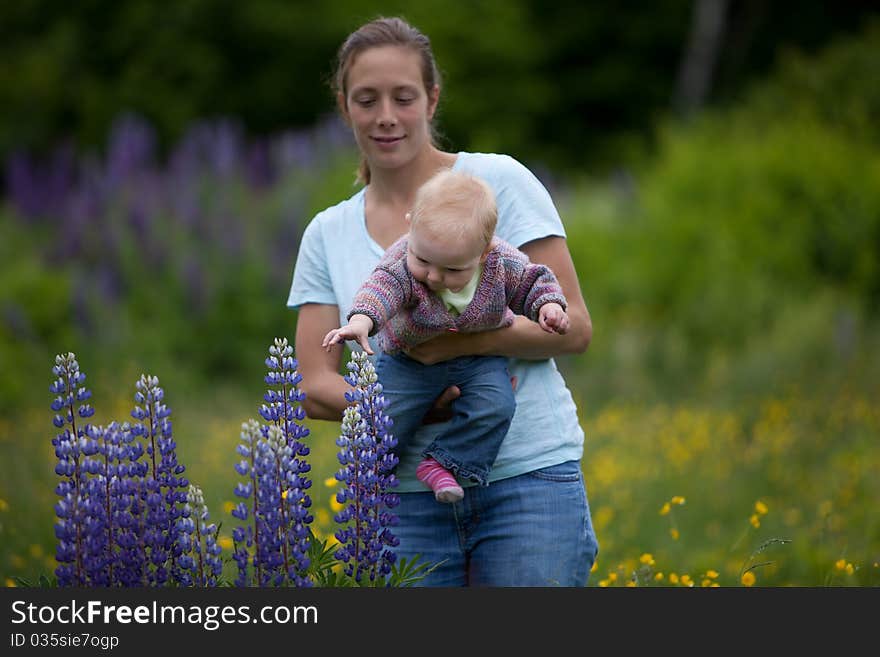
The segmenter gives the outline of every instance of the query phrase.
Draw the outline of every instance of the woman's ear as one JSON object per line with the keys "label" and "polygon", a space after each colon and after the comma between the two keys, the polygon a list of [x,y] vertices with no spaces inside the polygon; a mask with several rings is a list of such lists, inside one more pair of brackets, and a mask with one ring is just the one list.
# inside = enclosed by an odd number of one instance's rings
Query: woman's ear
{"label": "woman's ear", "polygon": [[336,101],[338,109],[344,120],[346,124],[350,124],[350,118],[347,109],[346,96],[341,92],[337,92],[336,97]]}
{"label": "woman's ear", "polygon": [[412,219],[412,214],[411,212],[407,212],[405,215],[405,219],[408,225],[411,225]]}
{"label": "woman's ear", "polygon": [[427,117],[430,122],[433,118],[439,102],[440,92],[440,86],[435,84],[428,94]]}

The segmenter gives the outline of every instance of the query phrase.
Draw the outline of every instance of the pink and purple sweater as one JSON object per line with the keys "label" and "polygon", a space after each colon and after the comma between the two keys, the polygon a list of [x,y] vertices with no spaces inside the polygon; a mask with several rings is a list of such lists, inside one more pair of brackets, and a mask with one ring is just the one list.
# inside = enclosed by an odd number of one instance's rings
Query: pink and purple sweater
{"label": "pink and purple sweater", "polygon": [[445,332],[476,332],[509,326],[515,313],[537,322],[540,306],[553,301],[566,308],[567,304],[561,288],[553,272],[545,265],[531,263],[526,254],[496,236],[483,266],[483,271],[472,300],[460,315],[456,316],[448,310],[443,300],[422,283],[414,279],[406,265],[407,239],[405,235],[388,248],[382,259],[355,296],[348,318],[355,314],[367,315],[374,321],[372,335],[379,331],[379,345],[384,352],[391,354],[404,350]]}

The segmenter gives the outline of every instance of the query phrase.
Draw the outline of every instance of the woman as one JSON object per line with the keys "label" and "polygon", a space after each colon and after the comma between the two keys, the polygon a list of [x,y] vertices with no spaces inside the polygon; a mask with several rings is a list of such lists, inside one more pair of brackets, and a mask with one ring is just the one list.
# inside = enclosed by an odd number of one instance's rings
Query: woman
{"label": "woman", "polygon": [[[432,123],[440,97],[440,79],[428,38],[400,18],[380,19],[363,25],[346,39],[339,51],[335,82],[339,109],[352,131],[362,155],[360,178],[366,186],[350,198],[319,213],[306,228],[299,252],[287,306],[299,309],[295,342],[307,415],[312,418],[339,421],[346,404],[344,393],[350,388],[339,373],[342,344],[328,352],[319,348],[326,333],[345,324],[354,295],[390,245],[409,230],[405,218],[412,206],[416,190],[437,171],[446,167],[481,177],[493,188],[498,206],[497,235],[525,252],[533,262],[547,265],[555,273],[567,299],[570,327],[566,335],[550,334],[522,315],[508,328],[471,334],[453,334],[431,340],[407,352],[409,356],[428,365],[463,355],[501,355],[511,358],[510,369],[516,388],[517,410],[493,468],[489,486],[466,486],[463,501],[441,506],[414,476],[421,452],[430,443],[439,425],[426,425],[412,437],[397,469],[400,495],[397,556],[420,558],[438,565],[421,583],[430,586],[583,586],[598,550],[580,467],[584,439],[573,400],[552,359],[555,355],[582,353],[590,343],[592,327],[565,239],[562,222],[545,188],[525,167],[506,155],[444,152],[433,144]],[[460,392],[453,386],[436,402],[441,407],[450,403]]]}

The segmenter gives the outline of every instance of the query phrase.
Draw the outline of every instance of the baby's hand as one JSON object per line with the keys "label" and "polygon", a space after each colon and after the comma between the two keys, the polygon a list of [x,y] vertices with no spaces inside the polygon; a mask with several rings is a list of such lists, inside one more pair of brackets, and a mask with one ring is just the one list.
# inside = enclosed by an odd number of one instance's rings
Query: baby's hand
{"label": "baby's hand", "polygon": [[568,315],[558,303],[547,303],[540,308],[538,322],[542,329],[548,332],[555,332],[561,334],[567,333],[570,323]]}
{"label": "baby's hand", "polygon": [[356,315],[352,316],[349,322],[346,326],[331,330],[325,337],[322,342],[322,347],[329,352],[333,344],[341,343],[347,340],[353,340],[357,341],[367,354],[372,355],[374,353],[370,346],[367,338],[373,325],[372,319],[365,315]]}

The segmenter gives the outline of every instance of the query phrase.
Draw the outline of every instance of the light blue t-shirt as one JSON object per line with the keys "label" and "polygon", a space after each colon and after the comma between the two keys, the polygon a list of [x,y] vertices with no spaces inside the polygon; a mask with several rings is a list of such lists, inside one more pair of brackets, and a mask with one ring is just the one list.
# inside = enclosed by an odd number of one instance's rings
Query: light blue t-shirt
{"label": "light blue t-shirt", "polygon": [[[491,481],[518,475],[541,468],[581,458],[584,438],[573,399],[553,360],[531,360],[509,359],[509,372],[518,378],[516,392],[517,409],[489,477]],[[382,257],[383,250],[368,233],[364,213],[364,188],[350,198],[317,214],[305,229],[300,246],[287,305],[292,309],[310,303],[337,305],[339,310],[340,325],[344,325],[355,294]],[[493,188],[498,208],[497,236],[518,247],[537,238],[565,235],[561,219],[546,188],[526,167],[508,155],[461,152],[452,169],[481,177]],[[425,425],[415,434],[398,468],[399,492],[423,491],[426,487],[415,479],[414,471],[423,450],[440,430],[440,425]],[[372,337],[371,346],[378,352],[376,341]]]}

